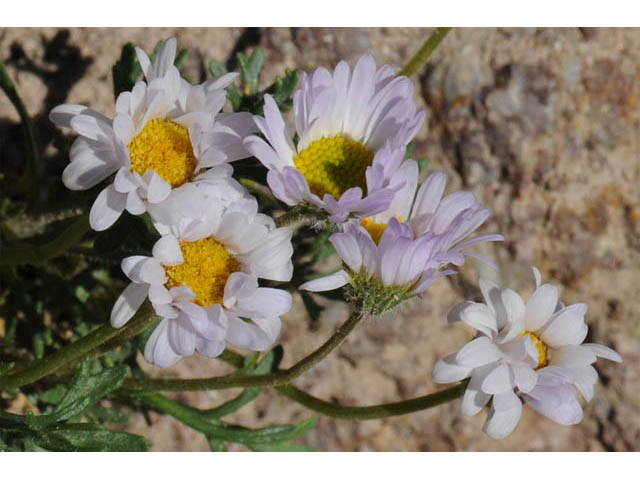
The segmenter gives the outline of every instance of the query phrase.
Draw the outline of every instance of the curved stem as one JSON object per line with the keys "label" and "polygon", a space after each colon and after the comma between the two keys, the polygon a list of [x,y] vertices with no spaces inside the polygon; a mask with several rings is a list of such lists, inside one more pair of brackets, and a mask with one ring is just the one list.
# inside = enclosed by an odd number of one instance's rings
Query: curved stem
{"label": "curved stem", "polygon": [[70,364],[81,360],[88,355],[96,348],[120,334],[127,334],[131,332],[140,333],[156,317],[149,302],[145,302],[124,328],[116,329],[108,325],[101,326],[90,333],[67,346],[60,349],[48,356],[27,366],[20,370],[0,377],[0,391],[13,388],[17,388],[34,382],[46,376],[60,371]]}
{"label": "curved stem", "polygon": [[261,387],[283,385],[288,383],[310,369],[342,343],[347,336],[364,316],[359,313],[353,313],[349,318],[323,345],[306,357],[288,369],[265,375],[242,375],[232,374],[219,377],[196,379],[138,379],[130,378],[125,380],[122,386],[123,388],[141,390],[182,391],[214,390],[238,387]]}
{"label": "curved stem", "polygon": [[403,401],[377,405],[356,407],[352,406],[340,406],[317,398],[291,385],[275,386],[276,390],[290,399],[314,411],[330,417],[348,420],[363,420],[378,419],[411,413],[437,406],[463,396],[467,382],[462,382],[456,386],[431,394]]}
{"label": "curved stem", "polygon": [[397,74],[397,76],[405,76],[410,77],[419,71],[422,66],[427,62],[433,52],[438,46],[449,32],[452,27],[437,27],[436,29],[417,52]]}

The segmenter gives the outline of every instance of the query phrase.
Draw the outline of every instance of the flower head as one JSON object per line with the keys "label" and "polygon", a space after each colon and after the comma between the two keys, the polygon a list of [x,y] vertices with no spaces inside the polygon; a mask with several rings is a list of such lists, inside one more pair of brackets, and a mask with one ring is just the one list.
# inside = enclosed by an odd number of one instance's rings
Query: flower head
{"label": "flower head", "polygon": [[[257,212],[257,204],[252,197],[225,207],[212,201],[193,185],[180,191],[181,197],[172,204],[179,222],[172,224],[169,211],[156,226],[163,236],[154,245],[151,257],[133,256],[122,260],[122,270],[132,282],[116,301],[111,314],[111,324],[117,328],[125,324],[147,297],[162,320],[149,339],[145,349],[145,359],[161,367],[171,366],[182,357],[198,352],[209,357],[220,355],[227,343],[242,349],[265,350],[276,340],[280,330],[280,317],[290,309],[292,296],[284,290],[259,287],[258,278],[287,282],[292,276],[291,230],[276,227],[272,219]],[[185,216],[190,210],[192,217]]]}
{"label": "flower head", "polygon": [[392,160],[388,154],[379,154],[384,147],[391,152],[405,147],[414,136],[426,117],[424,110],[418,110],[412,97],[413,85],[407,77],[394,77],[393,69],[387,65],[376,70],[375,60],[369,55],[364,55],[352,70],[345,61],[340,62],[332,73],[321,67],[309,75],[303,74],[300,88],[294,93],[293,104],[295,127],[299,140],[296,146],[275,102],[269,95],[265,95],[264,117],[256,116],[255,121],[268,142],[256,136],[249,136],[244,143],[247,149],[269,169],[267,180],[271,189],[276,197],[291,206],[305,202],[327,211],[333,223],[344,222],[350,215],[367,216],[383,211],[390,203],[394,191],[389,185],[393,171],[386,164]]}
{"label": "flower head", "polygon": [[121,92],[116,101],[116,114],[113,120],[87,107],[71,104],[60,105],[51,111],[50,118],[54,124],[71,128],[80,135],[75,141],[70,151],[71,162],[63,171],[63,182],[70,190],[87,190],[115,173],[115,178],[97,197],[90,214],[90,224],[96,230],[103,230],[111,226],[125,209],[132,214],[139,215],[168,198],[173,190],[188,183],[200,184],[211,167],[248,156],[241,139],[256,129],[251,116],[245,113],[220,113],[226,99],[225,87],[233,81],[235,74],[228,74],[218,79],[194,86],[183,80],[174,64],[176,45],[175,38],[162,43],[153,62],[138,48],[137,55],[148,82],[137,82],[131,92]]}
{"label": "flower head", "polygon": [[558,292],[554,285],[540,283],[540,272],[534,267],[537,288],[526,304],[516,292],[510,289],[500,289],[492,282],[481,279],[479,284],[486,303],[466,302],[455,307],[449,314],[449,322],[461,321],[477,329],[480,335],[457,352],[437,362],[433,370],[434,382],[445,383],[470,378],[462,403],[462,412],[466,415],[475,415],[492,399],[491,411],[483,429],[492,438],[503,438],[509,435],[516,426],[521,415],[523,402],[535,410],[560,424],[567,425],[579,423],[583,417],[583,411],[577,397],[578,390],[586,401],[591,401],[598,376],[592,365],[599,356],[618,362],[622,361],[621,355],[601,344],[582,343],[589,331],[583,319],[588,307],[581,302],[567,307],[558,302]]}
{"label": "flower head", "polygon": [[345,225],[342,231],[333,235],[329,238],[347,268],[325,277],[305,283],[299,288],[314,291],[322,291],[338,288],[348,283],[355,292],[358,301],[367,313],[381,313],[408,297],[422,293],[439,278],[446,275],[454,274],[455,270],[441,270],[446,264],[463,265],[466,255],[474,255],[463,251],[467,247],[483,241],[501,241],[503,237],[497,234],[485,234],[464,240],[485,221],[489,214],[488,210],[480,206],[471,192],[457,192],[442,198],[447,177],[441,173],[434,173],[422,184],[416,197],[418,166],[413,160],[407,160],[396,170],[395,179],[401,186],[388,209],[374,216],[364,218],[358,223],[352,222]]}

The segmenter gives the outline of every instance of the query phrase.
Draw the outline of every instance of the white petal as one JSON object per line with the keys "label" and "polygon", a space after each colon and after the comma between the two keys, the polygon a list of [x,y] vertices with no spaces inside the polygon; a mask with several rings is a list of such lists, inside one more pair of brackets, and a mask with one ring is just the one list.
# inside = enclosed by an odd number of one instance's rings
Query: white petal
{"label": "white petal", "polygon": [[250,275],[243,272],[234,272],[229,277],[225,286],[224,293],[224,298],[223,302],[226,308],[231,308],[236,304],[237,300],[253,294],[258,287],[258,280],[254,275]]}
{"label": "white petal", "polygon": [[352,271],[359,272],[362,265],[362,254],[355,237],[347,233],[336,233],[330,236],[330,241],[336,249],[336,251],[340,257],[349,267]]}
{"label": "white petal", "polygon": [[593,363],[597,360],[596,356],[591,349],[581,346],[567,345],[557,349],[552,349],[550,352],[550,364],[567,368],[577,368],[589,365]]}
{"label": "white petal", "polygon": [[485,304],[469,302],[466,307],[460,310],[459,315],[462,321],[468,325],[486,334],[487,336],[491,336],[497,332],[497,326],[494,312]]}
{"label": "white petal", "polygon": [[594,392],[594,386],[598,379],[597,371],[590,365],[589,366],[577,368],[572,370],[575,378],[574,383],[584,398],[588,402],[593,398]]}
{"label": "white petal", "polygon": [[503,363],[496,368],[490,373],[486,377],[482,383],[481,388],[485,393],[494,394],[498,394],[513,389],[514,383],[513,377],[510,366]]}
{"label": "white petal", "polygon": [[152,251],[153,257],[157,259],[161,264],[170,266],[182,264],[184,260],[179,243],[176,237],[172,235],[165,235],[158,240],[155,244]]}
{"label": "white petal", "polygon": [[238,348],[256,351],[262,351],[268,349],[273,343],[273,339],[261,328],[255,324],[230,315],[229,318],[227,337],[227,341],[234,346]]}
{"label": "white petal", "polygon": [[585,347],[591,350],[596,356],[600,357],[616,362],[622,362],[623,360],[620,354],[608,347],[604,345],[592,343],[587,343],[582,345],[582,347]]}
{"label": "white petal", "polygon": [[288,312],[291,308],[292,298],[290,294],[284,290],[272,288],[259,288],[250,295],[240,299],[236,302],[235,309],[239,310],[243,310],[246,314],[252,318],[256,317],[265,318],[278,317]]}
{"label": "white petal", "polygon": [[168,328],[169,324],[172,320],[165,319],[158,325],[149,338],[145,346],[144,356],[146,361],[162,368],[167,368],[175,364],[181,357],[171,347],[168,340]]}
{"label": "white petal", "polygon": [[170,321],[168,329],[168,338],[171,348],[177,353],[182,356],[192,355],[194,353],[196,341],[196,333],[186,315],[179,315],[178,318]]}
{"label": "white petal", "polygon": [[[492,438],[497,439],[502,439],[510,435],[517,425],[521,416],[522,410],[522,403],[513,392],[506,392],[502,394],[494,396],[494,405],[484,426],[483,431]],[[496,404],[503,408],[500,410],[496,409]]]}
{"label": "white petal", "polygon": [[551,317],[555,310],[558,299],[558,292],[556,287],[549,284],[545,284],[536,289],[536,290],[526,304],[526,329],[529,331],[536,331],[543,327]]}
{"label": "white petal", "polygon": [[565,308],[554,315],[545,327],[541,330],[540,335],[541,340],[551,347],[558,347],[569,344],[575,345],[583,339],[584,329],[584,315],[586,311],[586,304],[575,304]]}
{"label": "white petal", "polygon": [[464,394],[462,403],[461,410],[464,415],[471,416],[476,414],[488,403],[492,396],[492,395],[486,393],[481,390],[481,385],[486,375],[495,369],[496,365],[495,362],[487,365],[474,369],[472,373],[471,379]]}
{"label": "white petal", "polygon": [[322,277],[306,282],[299,286],[299,290],[306,290],[314,292],[333,290],[341,287],[350,282],[351,278],[344,270],[340,270],[328,276]]}
{"label": "white petal", "polygon": [[151,203],[159,203],[166,199],[171,192],[171,185],[155,172],[153,172],[149,185],[147,192],[148,200]]}
{"label": "white petal", "polygon": [[534,388],[537,382],[538,376],[534,369],[526,366],[511,366],[514,377],[514,381],[519,390],[523,392],[528,392]]}
{"label": "white petal", "polygon": [[111,324],[114,328],[120,328],[132,318],[147,296],[149,290],[149,286],[145,284],[130,283],[118,298],[113,307],[110,320]]}
{"label": "white petal", "polygon": [[90,211],[90,224],[93,229],[97,231],[103,231],[110,227],[120,216],[125,208],[126,204],[127,195],[117,192],[112,183],[104,189],[103,189],[97,197]]}
{"label": "white petal", "polygon": [[460,365],[470,367],[476,367],[490,363],[500,359],[501,357],[501,352],[492,342],[487,336],[481,336],[466,344],[456,355],[456,362]]}
{"label": "white petal", "polygon": [[157,285],[151,285],[149,289],[149,297],[150,301],[154,304],[154,308],[157,305],[164,305],[168,304],[172,302],[172,298],[169,292],[165,286],[161,284],[160,285],[156,284]]}
{"label": "white petal", "polygon": [[468,377],[471,373],[473,369],[470,367],[466,367],[458,365],[455,360],[456,353],[454,353],[438,361],[434,366],[432,372],[433,381],[437,383],[449,383],[461,380]]}
{"label": "white petal", "polygon": [[164,269],[157,260],[151,257],[139,256],[131,256],[123,259],[121,263],[122,270],[128,278],[137,283],[144,283],[158,285],[166,283],[166,277]]}

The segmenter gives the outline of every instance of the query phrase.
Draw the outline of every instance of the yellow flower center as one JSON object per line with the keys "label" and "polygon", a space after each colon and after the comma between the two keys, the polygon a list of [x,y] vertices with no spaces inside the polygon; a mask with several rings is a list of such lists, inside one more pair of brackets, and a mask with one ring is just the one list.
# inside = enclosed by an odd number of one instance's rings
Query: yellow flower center
{"label": "yellow flower center", "polygon": [[354,187],[361,187],[364,195],[366,191],[366,168],[371,165],[374,155],[361,143],[342,135],[316,140],[298,155],[294,162],[296,167],[303,175],[307,181],[312,192],[322,198],[327,192],[337,199],[348,189]]}
{"label": "yellow flower center", "polygon": [[[383,234],[387,227],[388,223],[380,223],[376,222],[370,217],[366,217],[361,220],[361,226],[365,228],[369,233],[374,242],[378,244]],[[397,221],[402,222],[402,216],[399,216]]]}
{"label": "yellow flower center", "polygon": [[528,336],[533,342],[538,352],[538,363],[535,369],[535,371],[548,365],[547,348],[546,344],[536,335],[533,333],[528,331],[524,331],[520,336]]}
{"label": "yellow flower center", "polygon": [[241,265],[224,246],[212,238],[206,238],[193,242],[179,242],[184,261],[181,265],[164,267],[168,278],[166,285],[169,288],[179,286],[189,286],[196,296],[193,301],[202,306],[206,306],[222,302],[224,295],[224,290],[228,277],[241,269]]}
{"label": "yellow flower center", "polygon": [[162,119],[152,119],[147,122],[144,127],[131,141],[128,146],[130,155],[131,171],[141,175],[152,169],[174,188],[188,182],[191,178],[197,165],[197,160],[194,155],[188,130],[184,127],[170,120]]}

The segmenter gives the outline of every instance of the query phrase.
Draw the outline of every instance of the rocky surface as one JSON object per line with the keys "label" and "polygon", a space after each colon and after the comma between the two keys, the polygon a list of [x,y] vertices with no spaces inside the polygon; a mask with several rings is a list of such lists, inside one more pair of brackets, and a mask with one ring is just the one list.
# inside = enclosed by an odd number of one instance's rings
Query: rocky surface
{"label": "rocky surface", "polygon": [[[461,416],[459,401],[408,416],[356,423],[323,418],[303,441],[322,450],[424,451],[429,450],[640,450],[640,322],[640,76],[640,29],[458,29],[453,31],[415,81],[416,99],[428,109],[428,124],[419,132],[416,155],[431,158],[429,170],[441,169],[449,173],[449,189],[470,189],[495,212],[483,230],[505,233],[506,243],[486,250],[501,266],[501,282],[531,293],[534,284],[528,265],[537,264],[546,280],[560,285],[565,303],[588,302],[589,340],[608,344],[624,355],[624,365],[598,361],[601,382],[580,426],[562,427],[526,409],[517,430],[505,441],[492,441],[481,432],[485,412],[471,418]],[[259,45],[267,51],[266,83],[286,68],[332,67],[340,58],[353,62],[363,53],[371,52],[378,61],[400,65],[417,49],[431,29],[307,29],[169,29],[0,29],[0,52],[30,112],[43,121],[49,109],[62,101],[85,103],[107,114],[114,112],[110,71],[124,42],[133,41],[150,50],[159,39],[176,34],[180,46],[193,52],[186,72],[194,79],[203,78],[206,62],[213,57],[234,66],[233,52]],[[458,349],[474,332],[444,323],[448,308],[463,300],[478,297],[474,286],[479,266],[469,262],[458,279],[439,281],[422,300],[394,315],[360,324],[341,349],[295,383],[315,395],[344,404],[362,405],[394,401],[428,393],[440,388],[430,381],[430,371],[436,359]],[[285,317],[281,340],[286,352],[283,364],[288,366],[320,344],[347,316],[345,305],[329,305],[313,328],[298,297],[293,310]],[[168,418],[152,415],[152,427],[135,417],[129,429],[151,437],[155,450],[207,450],[204,437]],[[235,422],[254,427],[306,418],[310,412],[269,391],[229,418]],[[209,376],[227,371],[217,360],[186,359],[168,373],[181,376]],[[213,406],[233,395],[234,391],[180,394],[179,398],[199,407]],[[17,117],[5,98],[0,98],[0,138],[15,124]]]}

